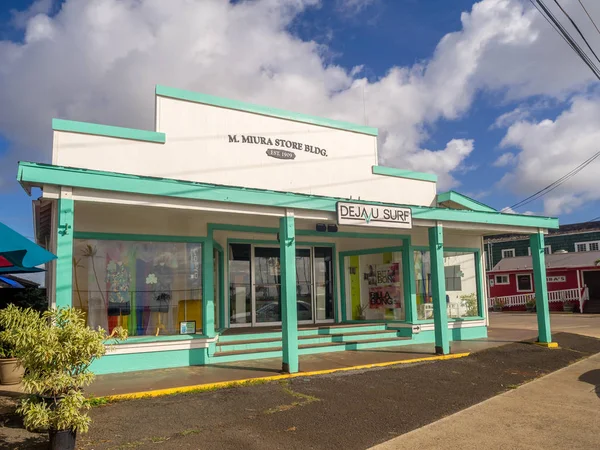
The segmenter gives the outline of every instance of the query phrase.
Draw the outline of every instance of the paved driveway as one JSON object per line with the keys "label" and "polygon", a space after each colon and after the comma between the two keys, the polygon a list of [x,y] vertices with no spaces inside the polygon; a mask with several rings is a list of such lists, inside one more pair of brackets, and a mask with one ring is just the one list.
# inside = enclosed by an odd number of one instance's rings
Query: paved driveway
{"label": "paved driveway", "polygon": [[[537,335],[537,318],[535,313],[508,313],[490,313],[490,322],[489,337],[492,338],[503,336],[509,339],[508,336],[513,338],[509,340],[532,338]],[[551,327],[552,333],[565,332],[580,334],[592,337],[600,338],[600,314],[596,315],[592,314],[550,314]]]}

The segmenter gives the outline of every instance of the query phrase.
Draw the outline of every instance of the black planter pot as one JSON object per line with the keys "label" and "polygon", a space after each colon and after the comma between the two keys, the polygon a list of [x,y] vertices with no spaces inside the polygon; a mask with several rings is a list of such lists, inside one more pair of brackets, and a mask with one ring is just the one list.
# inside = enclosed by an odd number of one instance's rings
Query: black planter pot
{"label": "black planter pot", "polygon": [[50,429],[49,432],[49,436],[50,440],[49,447],[50,450],[74,450],[76,441],[76,432],[71,430],[54,430]]}

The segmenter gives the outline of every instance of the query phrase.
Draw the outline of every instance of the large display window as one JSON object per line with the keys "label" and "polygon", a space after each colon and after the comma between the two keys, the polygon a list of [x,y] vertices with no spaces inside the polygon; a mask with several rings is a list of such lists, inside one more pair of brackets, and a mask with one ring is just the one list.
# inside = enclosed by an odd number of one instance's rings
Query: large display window
{"label": "large display window", "polygon": [[[444,270],[446,289],[446,301],[447,313],[449,318],[477,317],[481,315],[477,292],[477,273],[476,254],[472,252],[444,252]],[[417,318],[421,320],[433,319],[431,264],[429,251],[415,250],[413,256],[416,287]]]}
{"label": "large display window", "polygon": [[163,335],[201,333],[202,321],[202,248],[200,243],[99,240],[74,239],[73,305],[86,312],[88,325],[93,328],[101,327],[111,332],[114,327],[122,326],[128,330],[130,336]]}
{"label": "large display window", "polygon": [[350,293],[351,313],[352,320],[405,320],[406,312],[403,287],[401,252],[388,252],[363,255],[349,256],[345,257],[346,277],[346,292]]}

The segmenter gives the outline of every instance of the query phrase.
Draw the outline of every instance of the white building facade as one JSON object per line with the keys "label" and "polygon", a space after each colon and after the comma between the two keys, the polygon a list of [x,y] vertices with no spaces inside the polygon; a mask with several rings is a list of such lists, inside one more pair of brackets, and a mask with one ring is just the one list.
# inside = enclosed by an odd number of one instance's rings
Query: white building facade
{"label": "white building facade", "polygon": [[[544,232],[559,225],[553,218],[504,214],[455,192],[437,193],[435,175],[378,166],[377,129],[262,107],[157,85],[155,132],[54,119],[52,164],[20,162],[18,177],[24,188],[40,187],[43,195],[34,205],[37,240],[59,257],[49,268],[47,284],[52,307],[74,306],[85,311],[89,326],[111,329],[119,325],[128,329],[130,338],[93,366],[97,374],[263,358],[281,357],[284,371],[297,372],[302,354],[384,347],[430,342],[437,353],[450,353],[450,341],[487,337],[487,317],[483,265],[483,236],[507,232],[530,233],[532,250],[542,278]],[[539,308],[540,342],[551,343],[547,310]],[[539,285],[540,299],[547,290],[544,282]]]}

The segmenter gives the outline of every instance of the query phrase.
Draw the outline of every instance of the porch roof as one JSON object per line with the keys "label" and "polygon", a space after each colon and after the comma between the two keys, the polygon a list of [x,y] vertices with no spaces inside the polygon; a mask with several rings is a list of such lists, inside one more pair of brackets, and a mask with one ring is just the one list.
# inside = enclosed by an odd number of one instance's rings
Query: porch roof
{"label": "porch roof", "polygon": [[338,201],[343,201],[363,204],[403,208],[411,208],[413,220],[421,220],[481,224],[483,229],[487,225],[496,225],[540,229],[544,230],[558,228],[558,219],[547,217],[511,214],[489,211],[479,211],[396,204],[286,192],[228,186],[152,177],[28,162],[19,162],[19,166],[17,178],[26,191],[30,193],[30,188],[51,185],[140,194],[252,205],[257,205],[296,209],[315,210],[335,212]]}
{"label": "porch roof", "polygon": [[[553,269],[587,267],[592,267],[596,266],[596,261],[600,261],[600,251],[590,251],[588,252],[558,253],[546,255],[546,269]],[[531,256],[503,258],[490,272],[509,272],[523,270],[533,270],[532,265],[532,260]]]}

